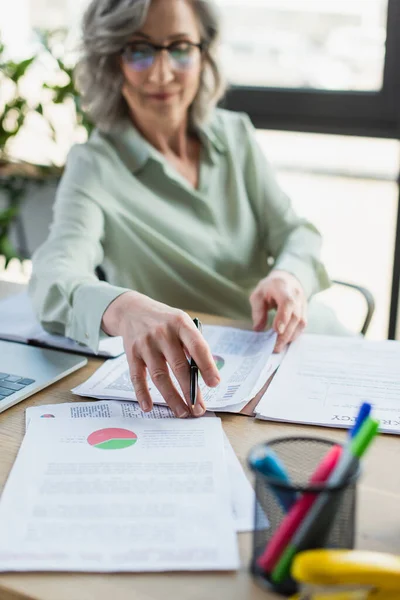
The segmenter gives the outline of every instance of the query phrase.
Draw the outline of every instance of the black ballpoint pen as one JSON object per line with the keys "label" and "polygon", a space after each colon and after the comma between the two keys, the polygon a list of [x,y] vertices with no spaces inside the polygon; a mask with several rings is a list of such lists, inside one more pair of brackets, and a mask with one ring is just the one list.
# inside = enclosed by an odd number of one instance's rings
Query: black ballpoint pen
{"label": "black ballpoint pen", "polygon": [[[190,398],[191,406],[194,406],[196,404],[198,388],[198,368],[195,361],[192,357],[190,360]],[[194,318],[193,320],[198,330],[201,332],[202,328],[200,320],[198,318]]]}

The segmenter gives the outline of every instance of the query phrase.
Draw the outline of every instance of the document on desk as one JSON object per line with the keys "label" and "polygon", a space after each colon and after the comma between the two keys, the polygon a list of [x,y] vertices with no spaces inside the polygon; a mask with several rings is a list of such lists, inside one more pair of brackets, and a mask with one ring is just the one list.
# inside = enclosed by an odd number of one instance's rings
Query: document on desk
{"label": "document on desk", "polygon": [[320,425],[324,426],[348,428],[352,426],[361,403],[366,401],[372,403],[375,418],[380,420],[382,432],[400,434],[400,343],[396,341],[373,341],[358,337],[339,337],[303,334],[290,347],[277,373],[257,407],[257,417],[264,419]]}
{"label": "document on desk", "polygon": [[[88,355],[96,355],[89,347],[61,335],[50,334],[43,329],[35,316],[31,302],[28,294],[24,292],[9,297],[0,301],[0,339],[33,344],[46,347],[62,349]],[[109,337],[101,340],[99,346],[99,351],[97,355],[107,358],[120,356],[124,351],[121,337]]]}
{"label": "document on desk", "polygon": [[32,419],[0,502],[0,571],[64,571],[123,572],[201,570],[232,570],[238,567],[238,552],[227,482],[221,421],[215,418],[185,420],[173,419],[92,419]]}
{"label": "document on desk", "polygon": [[[78,402],[36,406],[27,408],[25,412],[27,429],[31,420],[44,418],[71,419],[94,418],[98,417],[107,418],[121,418],[130,419],[134,418],[155,419],[174,418],[173,412],[166,406],[155,405],[150,413],[144,413],[136,402],[103,401],[89,402]],[[254,515],[255,493],[224,431],[223,434],[225,454],[232,509],[236,532],[252,531],[254,527]],[[206,416],[215,417],[214,413],[207,411]]]}
{"label": "document on desk", "polygon": [[[269,359],[265,367],[261,372],[251,394],[252,398],[256,396],[266,383],[279,367],[286,353],[286,349],[278,354],[272,354]],[[248,401],[245,401],[225,408],[223,412],[228,412],[237,413],[241,412],[243,408],[247,405]]]}
{"label": "document on desk", "polygon": [[[213,326],[203,326],[203,334],[209,345],[220,374],[221,382],[217,388],[208,388],[199,376],[199,382],[207,408],[217,411],[236,404],[245,404],[253,398],[262,386],[258,387],[260,374],[267,364],[272,354],[276,339],[276,333],[271,330],[264,332],[255,332],[227,327]],[[99,399],[122,400],[136,400],[130,378],[126,356],[122,356],[116,359],[105,363],[85,382],[72,390],[75,394]],[[165,400],[148,377],[149,388],[154,404],[165,404]],[[171,371],[171,377],[179,391],[179,385]]]}

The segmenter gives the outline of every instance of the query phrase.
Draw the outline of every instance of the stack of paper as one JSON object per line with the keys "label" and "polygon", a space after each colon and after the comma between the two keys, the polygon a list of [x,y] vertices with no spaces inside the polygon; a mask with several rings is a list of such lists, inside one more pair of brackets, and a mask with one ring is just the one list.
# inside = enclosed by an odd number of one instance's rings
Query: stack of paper
{"label": "stack of paper", "polygon": [[[239,412],[258,392],[279,364],[280,357],[272,358],[272,354],[276,340],[276,333],[272,330],[265,332],[255,332],[226,327],[205,325],[203,329],[203,334],[209,345],[220,373],[221,383],[217,388],[208,388],[199,376],[199,384],[208,410]],[[126,355],[122,356],[116,359],[107,361],[85,382],[72,390],[76,394],[97,399],[128,400],[136,400],[130,378]],[[149,378],[148,382],[150,393],[155,404],[165,404],[164,399]],[[179,391],[179,385],[171,371],[171,378]]]}
{"label": "stack of paper", "polygon": [[291,345],[278,371],[256,409],[256,416],[261,419],[301,423],[332,427],[351,428],[360,406],[364,401],[373,404],[374,415],[381,423],[380,431],[388,433],[400,434],[400,343],[396,341],[373,341],[358,337],[339,337],[305,334]]}
{"label": "stack of paper", "polygon": [[182,420],[170,418],[154,419],[118,417],[55,418],[53,406],[40,415],[30,412],[27,432],[0,502],[0,571],[92,571],[96,572],[190,570],[229,570],[238,568],[238,552],[225,457],[223,432],[220,419],[214,418]]}
{"label": "stack of paper", "polygon": [[[100,417],[105,418],[117,418],[130,419],[135,418],[152,419],[159,419],[174,418],[174,414],[168,407],[155,405],[150,413],[144,413],[136,402],[100,401],[92,402],[75,402],[31,407],[26,410],[26,430],[29,426],[31,419],[44,418],[55,419],[88,419]],[[228,479],[232,509],[236,531],[241,532],[251,531],[254,526],[254,512],[255,496],[254,491],[225,433],[223,433],[225,456],[228,473]],[[214,413],[208,411],[205,416],[210,417],[215,417]]]}
{"label": "stack of paper", "polygon": [[[45,331],[37,320],[34,313],[31,302],[27,293],[23,293],[14,295],[0,301],[0,339],[33,344],[46,347],[57,348],[88,355],[95,355],[95,353],[88,347],[63,336],[50,334]],[[98,356],[107,357],[116,357],[120,355],[124,352],[123,345],[121,337],[110,337],[100,340]]]}

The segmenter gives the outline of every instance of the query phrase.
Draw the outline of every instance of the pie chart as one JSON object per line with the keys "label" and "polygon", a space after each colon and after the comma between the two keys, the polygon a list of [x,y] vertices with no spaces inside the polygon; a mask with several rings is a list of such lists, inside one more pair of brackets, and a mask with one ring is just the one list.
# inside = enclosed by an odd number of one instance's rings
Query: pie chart
{"label": "pie chart", "polygon": [[213,355],[214,360],[216,364],[218,370],[221,370],[223,367],[225,363],[225,361],[223,357],[217,355]]}
{"label": "pie chart", "polygon": [[135,444],[137,440],[137,435],[132,431],[122,428],[103,428],[105,429],[96,430],[88,436],[87,441],[90,445],[100,449],[111,450],[127,448]]}

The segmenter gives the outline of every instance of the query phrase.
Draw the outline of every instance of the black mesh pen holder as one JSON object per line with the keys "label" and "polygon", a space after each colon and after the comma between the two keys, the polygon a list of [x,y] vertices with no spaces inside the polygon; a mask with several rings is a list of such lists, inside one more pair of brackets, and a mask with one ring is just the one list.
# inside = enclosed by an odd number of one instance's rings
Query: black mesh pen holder
{"label": "black mesh pen holder", "polygon": [[[340,446],[344,450],[341,444],[326,439],[310,437],[285,437],[260,444],[253,448],[249,455],[249,465],[255,475],[255,491],[256,495],[255,518],[251,570],[258,583],[266,589],[274,591],[284,596],[290,596],[298,591],[296,582],[290,577],[290,568],[277,573],[285,549],[290,554],[287,544],[291,543],[292,555],[296,548],[300,551],[319,548],[334,548],[353,549],[355,538],[356,485],[360,470],[358,461],[347,477],[337,485],[309,482],[323,459],[329,454],[338,450],[332,446]],[[304,513],[301,523],[308,517],[312,524],[307,529],[308,534],[300,546],[293,546],[294,536],[301,526],[296,527],[296,532],[290,536],[289,521],[294,512],[299,512],[299,501],[303,501],[303,509],[305,500],[312,503]],[[289,481],[261,472],[257,457],[272,454],[283,465]],[[317,507],[317,502],[325,506],[317,520],[310,519],[311,511]],[[286,536],[281,534],[286,531]]]}

